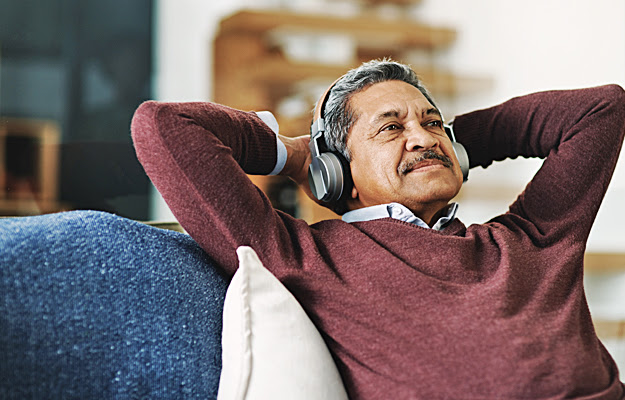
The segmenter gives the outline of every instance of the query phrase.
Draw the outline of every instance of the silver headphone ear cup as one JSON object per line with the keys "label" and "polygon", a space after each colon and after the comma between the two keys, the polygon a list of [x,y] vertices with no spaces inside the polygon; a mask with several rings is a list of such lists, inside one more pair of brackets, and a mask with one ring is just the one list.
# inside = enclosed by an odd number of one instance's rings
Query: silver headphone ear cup
{"label": "silver headphone ear cup", "polygon": [[308,176],[308,180],[309,186],[313,195],[319,200],[326,196],[326,191],[325,186],[323,182],[323,173],[319,168],[315,168],[313,163],[309,164]]}
{"label": "silver headphone ear cup", "polygon": [[468,178],[470,167],[468,154],[466,150],[463,145],[459,143],[454,141],[452,143],[454,151],[459,162],[460,167],[463,175],[463,181],[466,182]]}
{"label": "silver headphone ear cup", "polygon": [[342,196],[345,184],[344,179],[344,173],[343,166],[336,154],[325,152],[318,157],[322,172],[323,180],[326,191],[326,196],[320,200],[331,203],[337,201]]}
{"label": "silver headphone ear cup", "polygon": [[331,153],[321,153],[316,159],[316,163],[317,167],[314,167],[315,163],[311,163],[309,167],[308,176],[309,187],[316,198],[324,202],[335,202],[341,197],[344,187],[344,168],[337,156]]}

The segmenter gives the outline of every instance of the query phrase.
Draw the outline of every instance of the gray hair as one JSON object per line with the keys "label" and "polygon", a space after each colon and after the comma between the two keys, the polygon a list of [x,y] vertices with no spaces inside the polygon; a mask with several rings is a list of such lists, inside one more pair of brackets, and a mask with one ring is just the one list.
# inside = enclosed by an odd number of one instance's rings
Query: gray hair
{"label": "gray hair", "polygon": [[435,108],[437,108],[428,91],[422,84],[415,72],[407,65],[385,59],[369,61],[358,67],[349,71],[335,83],[328,96],[323,115],[326,127],[325,140],[329,150],[335,151],[343,155],[348,162],[351,160],[351,155],[347,147],[348,134],[357,118],[354,110],[350,108],[349,103],[350,97],[373,84],[393,80],[403,81],[417,88]]}

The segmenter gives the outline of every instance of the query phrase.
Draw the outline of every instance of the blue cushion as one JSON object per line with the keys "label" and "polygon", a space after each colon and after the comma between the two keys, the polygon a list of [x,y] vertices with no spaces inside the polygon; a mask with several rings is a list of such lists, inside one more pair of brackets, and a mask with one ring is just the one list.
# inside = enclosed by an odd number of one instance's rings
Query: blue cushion
{"label": "blue cushion", "polygon": [[0,219],[0,398],[216,398],[221,365],[221,334],[223,302],[228,282],[213,266],[209,258],[188,235],[152,227],[107,213],[88,211],[75,211],[34,217]]}

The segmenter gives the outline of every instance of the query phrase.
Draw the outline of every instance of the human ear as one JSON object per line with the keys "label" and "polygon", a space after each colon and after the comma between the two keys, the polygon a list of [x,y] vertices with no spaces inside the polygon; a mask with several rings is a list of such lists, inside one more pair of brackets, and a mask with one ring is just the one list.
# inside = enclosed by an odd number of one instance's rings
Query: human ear
{"label": "human ear", "polygon": [[346,198],[346,202],[347,210],[349,211],[357,209],[362,207],[359,200],[359,194],[356,188],[352,186],[351,192],[348,198]]}
{"label": "human ear", "polygon": [[354,199],[358,199],[358,192],[355,186],[353,186],[351,192],[351,198]]}

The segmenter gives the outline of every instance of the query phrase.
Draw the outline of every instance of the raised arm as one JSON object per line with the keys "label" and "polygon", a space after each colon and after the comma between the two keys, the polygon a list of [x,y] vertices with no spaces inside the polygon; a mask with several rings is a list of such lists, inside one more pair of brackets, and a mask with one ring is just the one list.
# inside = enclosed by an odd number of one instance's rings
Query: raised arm
{"label": "raised arm", "polygon": [[459,140],[466,145],[473,166],[487,167],[494,161],[521,156],[545,158],[543,166],[514,204],[510,207],[510,211],[532,222],[546,237],[573,230],[585,239],[589,232],[612,175],[622,144],[625,127],[625,96],[622,88],[615,85],[568,91],[549,91],[516,98],[498,106],[457,117],[454,124]]}
{"label": "raised arm", "polygon": [[[255,113],[241,111],[213,103],[169,103],[147,102],[139,107],[133,119],[132,134],[137,155],[145,170],[181,224],[202,247],[222,266],[231,273],[237,267],[236,246],[249,245],[256,249],[262,257],[265,247],[287,242],[288,232],[283,220],[287,217],[275,211],[266,197],[249,179],[246,174],[268,174],[275,168],[277,156],[275,134]],[[283,171],[285,173],[297,170],[294,166],[298,161],[293,149],[298,143],[285,141],[289,157]],[[286,254],[290,249],[282,249]]]}

